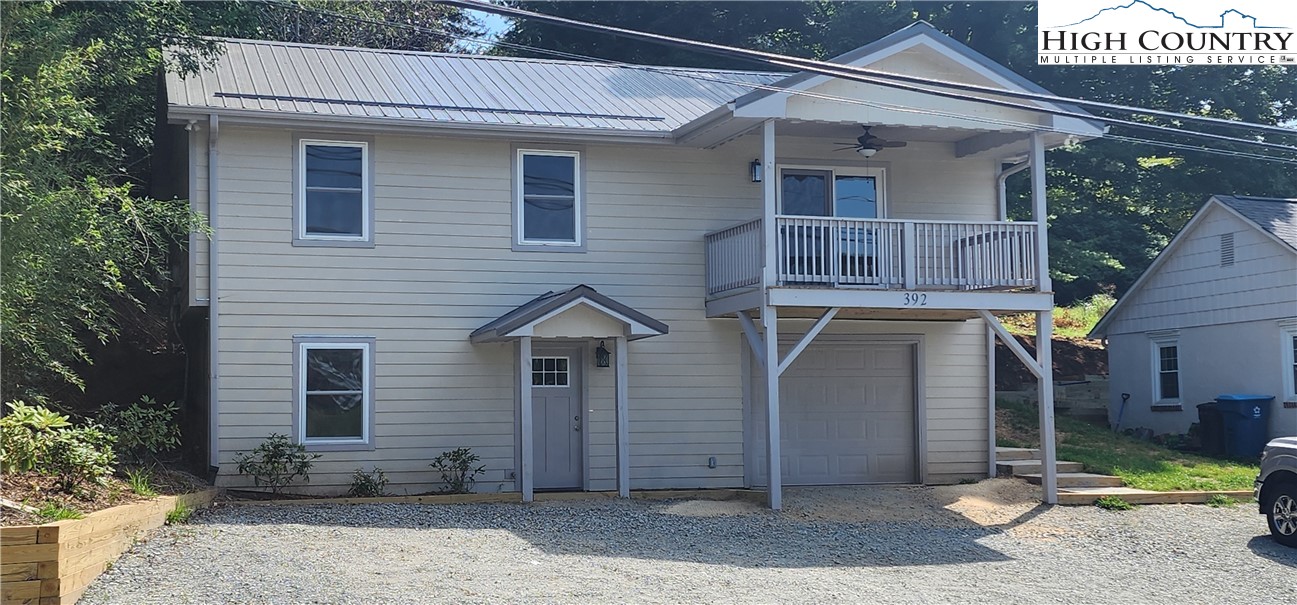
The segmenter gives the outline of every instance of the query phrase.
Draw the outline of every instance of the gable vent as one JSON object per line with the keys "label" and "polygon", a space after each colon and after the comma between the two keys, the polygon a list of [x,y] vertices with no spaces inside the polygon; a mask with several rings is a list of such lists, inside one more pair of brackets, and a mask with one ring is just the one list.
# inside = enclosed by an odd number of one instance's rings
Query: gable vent
{"label": "gable vent", "polygon": [[1220,234],[1220,267],[1226,267],[1233,266],[1235,262],[1235,256],[1234,233]]}

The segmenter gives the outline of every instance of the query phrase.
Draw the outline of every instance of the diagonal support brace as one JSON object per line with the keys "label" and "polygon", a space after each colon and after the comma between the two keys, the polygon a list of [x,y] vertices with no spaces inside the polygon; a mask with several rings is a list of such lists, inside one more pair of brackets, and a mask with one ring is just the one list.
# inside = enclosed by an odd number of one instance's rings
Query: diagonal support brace
{"label": "diagonal support brace", "polygon": [[1019,360],[1023,362],[1038,380],[1043,379],[1046,372],[1033,356],[1012,336],[998,319],[987,310],[978,310],[979,315],[985,320],[988,326],[992,329]]}
{"label": "diagonal support brace", "polygon": [[778,375],[782,375],[813,340],[828,324],[836,315],[840,309],[839,307],[833,307],[826,310],[824,314],[819,318],[779,363],[777,370]]}
{"label": "diagonal support brace", "polygon": [[[765,344],[762,336],[758,333],[753,320],[746,311],[738,311],[737,315],[751,350],[757,353],[765,351]],[[762,368],[765,369],[765,359],[763,354],[756,354],[754,357]]]}

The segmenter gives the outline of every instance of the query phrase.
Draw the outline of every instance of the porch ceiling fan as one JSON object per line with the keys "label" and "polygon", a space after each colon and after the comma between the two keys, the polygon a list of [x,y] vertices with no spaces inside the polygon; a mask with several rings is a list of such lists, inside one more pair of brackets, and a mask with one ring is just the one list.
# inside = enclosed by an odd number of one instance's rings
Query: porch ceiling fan
{"label": "porch ceiling fan", "polygon": [[872,135],[870,131],[871,127],[863,125],[864,134],[856,138],[857,143],[837,143],[844,146],[834,151],[853,150],[865,157],[871,157],[882,149],[889,148],[898,148],[907,146],[908,143],[903,141],[891,141]]}

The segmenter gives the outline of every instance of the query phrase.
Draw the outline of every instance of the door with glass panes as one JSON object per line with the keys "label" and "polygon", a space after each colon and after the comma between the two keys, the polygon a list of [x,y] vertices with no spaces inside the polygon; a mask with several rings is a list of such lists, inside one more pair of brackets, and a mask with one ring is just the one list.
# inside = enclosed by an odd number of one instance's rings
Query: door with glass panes
{"label": "door with glass panes", "polygon": [[874,169],[780,167],[779,214],[784,217],[778,233],[781,255],[780,273],[785,281],[795,283],[877,283],[878,270],[875,228],[869,223],[857,220],[816,220],[825,218],[844,219],[875,219],[881,216],[882,170]]}

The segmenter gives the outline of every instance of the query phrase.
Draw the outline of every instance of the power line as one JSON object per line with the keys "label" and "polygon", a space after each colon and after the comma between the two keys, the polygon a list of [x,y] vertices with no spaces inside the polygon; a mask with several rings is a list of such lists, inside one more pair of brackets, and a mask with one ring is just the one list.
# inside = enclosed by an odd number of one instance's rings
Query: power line
{"label": "power line", "polygon": [[[971,84],[878,71],[859,67],[801,58],[634,30],[559,17],[511,7],[494,5],[480,0],[435,0],[443,4],[505,16],[530,19],[570,28],[582,29],[707,52],[712,54],[810,71],[829,69],[846,72],[873,79],[867,83],[892,86],[896,83],[919,84],[1006,97],[1072,105],[1197,122],[1218,126],[1266,132],[1288,136],[1297,135],[1297,130],[1270,125],[1202,116],[1060,96],[1052,94],[1010,90]],[[1093,116],[1088,119],[1110,120],[1114,119]],[[1043,109],[1027,106],[1018,106],[1038,111]],[[933,94],[937,91],[918,89]]]}
{"label": "power line", "polygon": [[[784,87],[747,81],[725,79],[712,74],[632,64],[520,44],[496,41],[501,46],[569,59],[666,74],[672,76],[733,85],[761,90],[767,90],[856,105],[925,115],[956,118],[969,121],[1036,131],[1053,131],[1041,125],[1000,119],[971,116],[837,96],[803,90],[791,90]],[[280,0],[259,0],[265,3],[375,25],[411,29],[456,40],[488,43],[492,41],[463,34],[458,34],[418,25],[374,19],[290,3]],[[1107,135],[1108,138],[1125,142],[1263,161],[1297,164],[1297,159],[1148,139],[1127,136]],[[1200,135],[1235,143],[1254,143],[1247,140],[1156,126],[1158,130],[1184,135]],[[1271,145],[1284,150],[1297,150],[1286,146]],[[1014,105],[1031,110],[1036,108]]]}

